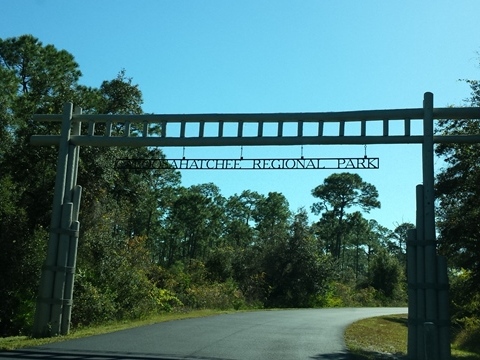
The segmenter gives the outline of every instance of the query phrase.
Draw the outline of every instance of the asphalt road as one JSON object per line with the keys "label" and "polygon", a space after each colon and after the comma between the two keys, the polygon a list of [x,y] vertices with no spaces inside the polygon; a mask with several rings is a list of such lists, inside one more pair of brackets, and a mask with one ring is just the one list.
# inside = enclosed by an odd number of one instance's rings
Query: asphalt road
{"label": "asphalt road", "polygon": [[175,360],[181,359],[238,360],[274,360],[319,359],[342,360],[349,359],[343,339],[344,330],[350,323],[363,318],[390,314],[407,313],[407,308],[335,308],[333,309],[306,309],[250,312],[221,315],[216,316],[167,322],[101,335],[51,344],[44,346],[8,352],[0,352],[0,360],[42,360],[46,359],[65,360],[138,360],[142,359]]}

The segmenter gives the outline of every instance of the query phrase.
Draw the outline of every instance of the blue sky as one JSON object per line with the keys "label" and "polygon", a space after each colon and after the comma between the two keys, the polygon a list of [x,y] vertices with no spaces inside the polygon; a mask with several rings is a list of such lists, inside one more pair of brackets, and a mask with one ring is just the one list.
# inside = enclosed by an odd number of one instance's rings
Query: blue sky
{"label": "blue sky", "polygon": [[[220,0],[130,0],[0,0],[0,38],[32,34],[45,44],[52,44],[73,54],[83,74],[81,84],[98,87],[103,80],[112,80],[122,68],[139,85],[144,97],[144,111],[150,113],[205,113],[312,112],[422,107],[424,91],[434,92],[436,106],[464,105],[463,100],[469,96],[469,87],[458,79],[480,79],[480,28],[479,24],[480,0],[401,0],[313,0],[309,1],[261,0],[236,1]],[[360,177],[378,187],[382,208],[365,215],[392,229],[398,223],[415,220],[415,186],[422,182],[419,145],[371,145],[366,149],[369,156],[380,157],[380,170],[359,171]],[[182,175],[184,186],[214,181],[226,197],[248,188],[265,194],[277,190],[286,196],[293,211],[303,206],[308,209],[315,200],[310,191],[334,171],[184,171]],[[364,156],[364,146],[306,146],[303,151],[306,157]],[[298,146],[286,147],[247,147],[242,150],[245,157],[299,157],[301,150]],[[240,157],[239,147],[219,148],[186,148],[186,157]],[[182,148],[163,149],[169,158],[182,157]]]}

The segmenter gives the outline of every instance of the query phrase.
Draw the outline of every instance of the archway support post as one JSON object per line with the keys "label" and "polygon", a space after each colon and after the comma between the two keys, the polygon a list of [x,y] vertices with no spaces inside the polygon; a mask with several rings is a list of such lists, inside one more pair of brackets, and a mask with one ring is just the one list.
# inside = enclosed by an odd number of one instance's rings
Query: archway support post
{"label": "archway support post", "polygon": [[437,330],[438,325],[438,310],[436,264],[436,243],[434,205],[434,145],[433,136],[434,132],[433,103],[433,94],[429,92],[424,94],[423,109],[424,109],[423,128],[423,136],[424,140],[422,145],[423,179],[423,220],[424,242],[425,294],[425,323],[433,324],[428,327],[424,326],[425,338],[429,337],[428,346],[426,341],[425,348],[425,352],[433,355],[432,359],[439,359],[438,346],[438,331],[427,331],[433,326]]}
{"label": "archway support post", "polygon": [[422,164],[423,185],[418,185],[416,191],[417,206],[416,229],[409,233],[409,245],[407,249],[408,269],[407,269],[409,305],[409,319],[408,358],[418,360],[450,360],[450,324],[448,304],[448,281],[446,259],[437,255],[437,249],[435,223],[434,170],[434,123],[433,94],[425,92],[423,106],[424,113],[423,122]]}
{"label": "archway support post", "polygon": [[[78,217],[81,194],[81,187],[76,185],[78,169],[79,147],[70,142],[71,135],[79,135],[81,125],[72,123],[73,113],[73,104],[66,103],[63,110],[57,165],[52,212],[46,259],[42,270],[38,295],[32,335],[36,337],[42,337],[68,334],[70,323],[75,265],[79,226]],[[77,115],[81,114],[81,109],[74,111]]]}

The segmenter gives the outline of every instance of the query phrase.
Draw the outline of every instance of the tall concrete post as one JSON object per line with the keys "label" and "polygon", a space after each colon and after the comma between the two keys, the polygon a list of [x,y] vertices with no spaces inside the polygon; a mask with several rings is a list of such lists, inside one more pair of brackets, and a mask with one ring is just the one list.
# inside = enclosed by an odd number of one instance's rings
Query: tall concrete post
{"label": "tall concrete post", "polygon": [[59,147],[59,152],[57,160],[57,168],[53,201],[52,214],[46,260],[42,269],[39,291],[37,300],[33,331],[33,337],[42,337],[52,335],[51,325],[53,308],[62,303],[63,299],[54,296],[54,286],[59,269],[57,265],[58,248],[62,218],[66,178],[72,115],[73,111],[73,104],[68,103],[64,105]]}
{"label": "tall concrete post", "polygon": [[417,353],[412,356],[411,360],[423,360],[425,356],[424,329],[423,322],[424,324],[426,318],[425,299],[425,261],[424,222],[424,196],[423,185],[417,185],[416,190],[416,277],[417,285],[416,298],[417,308],[415,325],[417,338],[416,343],[416,349]]}
{"label": "tall concrete post", "polygon": [[416,253],[417,249],[417,242],[416,229],[409,229],[407,233],[407,274],[408,296],[408,329],[407,354],[409,359],[415,359],[417,355],[417,328],[418,320],[417,316],[418,310],[417,297],[418,285],[416,276],[417,274],[417,257]]}
{"label": "tall concrete post", "polygon": [[439,330],[438,334],[439,344],[439,360],[449,360],[451,357],[451,351],[450,336],[451,338],[450,325],[449,297],[448,295],[449,289],[448,284],[447,261],[444,256],[437,256],[437,272],[439,289],[438,300],[438,306],[439,314],[438,312]]}
{"label": "tall concrete post", "polygon": [[[433,94],[429,92],[424,94],[424,100],[423,104],[424,114],[423,125],[424,129],[424,139],[422,147],[423,167],[424,211],[424,231],[425,253],[425,279],[426,321],[438,326],[437,286],[436,245],[434,202],[434,145],[433,136],[434,128],[433,124],[434,120],[433,115]],[[433,358],[438,358],[438,331],[435,331],[433,340],[434,346]]]}
{"label": "tall concrete post", "polygon": [[[58,329],[61,335],[67,335],[70,329],[71,315],[73,303],[73,294],[76,263],[79,233],[80,224],[78,220],[82,189],[77,183],[79,155],[80,147],[70,143],[67,171],[66,184],[64,202],[72,204],[72,210],[70,222],[65,229],[69,237],[65,239],[65,275],[63,285],[63,300],[62,312],[60,316],[60,328]],[[81,130],[81,125],[78,121],[77,123],[72,124],[72,135],[79,135]],[[74,111],[74,115],[81,115],[82,109],[76,107]]]}

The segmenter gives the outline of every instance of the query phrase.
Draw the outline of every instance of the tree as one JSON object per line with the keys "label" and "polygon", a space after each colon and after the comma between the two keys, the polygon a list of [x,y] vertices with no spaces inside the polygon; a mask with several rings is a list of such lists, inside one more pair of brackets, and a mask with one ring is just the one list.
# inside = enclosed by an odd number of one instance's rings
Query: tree
{"label": "tree", "polygon": [[358,283],[359,275],[366,275],[368,271],[368,261],[362,261],[363,256],[365,253],[365,246],[368,245],[371,235],[368,220],[365,219],[360,212],[355,212],[348,215],[346,222],[348,227],[347,240],[353,249],[353,264],[352,268],[354,269],[355,277]]}
{"label": "tree", "polygon": [[221,195],[218,187],[210,183],[179,189],[179,195],[173,202],[165,222],[167,230],[165,234],[166,238],[164,242],[167,250],[165,252],[166,256],[165,260],[167,265],[171,265],[177,261],[189,261],[193,259],[205,260],[209,249],[216,245],[223,233],[224,199]]}
{"label": "tree", "polygon": [[283,194],[276,192],[270,192],[267,197],[260,199],[257,203],[253,216],[256,223],[255,229],[256,231],[256,245],[266,250],[271,245],[283,241],[287,238],[288,234],[289,221],[291,214],[287,200]]}
{"label": "tree", "polygon": [[[10,148],[12,145],[14,138],[13,130],[15,129],[15,118],[12,113],[13,105],[16,97],[17,89],[17,81],[14,72],[0,65],[0,144],[0,162],[3,161],[4,155],[8,153]],[[1,54],[1,47],[0,52]]]}
{"label": "tree", "polygon": [[225,242],[235,248],[241,250],[253,244],[253,217],[257,206],[263,197],[263,196],[253,191],[245,190],[239,195],[236,194],[227,199],[225,206],[226,218],[226,225],[224,237]]}
{"label": "tree", "polygon": [[126,77],[126,70],[122,69],[114,80],[109,81],[105,81],[101,84],[100,89],[102,96],[99,106],[98,112],[102,114],[138,114],[142,113],[141,103],[143,103],[141,91],[139,90],[139,86],[132,84],[132,79]]}
{"label": "tree", "polygon": [[[480,216],[480,143],[470,144],[449,143],[436,145],[436,154],[442,157],[447,166],[437,174],[436,183],[437,210],[440,252],[448,257],[450,266],[469,274],[468,279],[464,281],[467,293],[478,293],[478,284],[480,280],[480,263],[477,256],[480,251],[480,224],[478,220]],[[447,119],[439,121],[437,132],[442,135],[480,134],[480,124],[478,119]],[[476,80],[466,80],[471,89],[470,106],[480,106],[480,82]]]}
{"label": "tree", "polygon": [[327,285],[333,277],[333,264],[329,255],[319,254],[316,250],[316,243],[312,230],[308,224],[308,213],[302,208],[294,217],[293,223],[291,224],[288,238],[274,244],[264,256],[263,263],[263,268],[266,275],[266,281],[269,290],[267,294],[266,305],[273,307],[309,307],[314,306],[319,297],[325,293]]}
{"label": "tree", "polygon": [[[0,303],[0,335],[13,335],[30,330],[37,290],[37,282],[44,256],[51,211],[57,153],[56,147],[34,147],[29,144],[31,134],[52,133],[54,124],[32,122],[32,113],[50,114],[62,112],[63,103],[69,100],[82,107],[85,113],[141,114],[142,93],[122,69],[114,80],[103,82],[99,88],[90,88],[78,84],[81,73],[73,56],[64,50],[58,50],[52,45],[44,45],[30,34],[16,38],[0,39],[0,202],[0,262],[2,269]],[[172,194],[171,188],[179,183],[179,174],[171,169],[146,171],[142,173],[123,173],[113,168],[117,157],[163,157],[159,149],[132,148],[119,149],[83,147],[81,151],[78,181],[84,188],[80,213],[81,228],[78,263],[80,286],[75,289],[75,298],[86,298],[88,294],[104,294],[108,301],[97,310],[110,315],[109,309],[116,309],[115,316],[123,316],[120,310],[122,296],[113,297],[108,294],[148,294],[151,288],[143,268],[134,272],[137,280],[123,281],[108,272],[122,268],[123,277],[140,264],[125,259],[125,248],[134,241],[143,245],[131,247],[145,260],[144,248],[151,247],[161,231],[160,226]],[[74,316],[88,315],[95,305],[90,301],[85,301],[84,314],[76,312]],[[125,125],[120,125],[113,130],[121,133]]]}
{"label": "tree", "polygon": [[392,233],[392,238],[394,241],[393,248],[393,252],[396,253],[398,261],[406,267],[406,260],[407,234],[409,229],[415,228],[414,224],[407,222],[403,222],[405,223],[397,224]]}
{"label": "tree", "polygon": [[31,120],[31,115],[36,112],[47,113],[56,113],[61,112],[62,105],[75,91],[80,73],[78,66],[70,54],[51,45],[44,46],[39,40],[28,34],[17,38],[0,39],[0,220],[0,263],[2,267],[0,303],[0,335],[16,334],[29,328],[32,319],[37,287],[37,282],[31,280],[38,278],[45,251],[45,236],[48,229],[55,170],[56,148],[34,148],[29,145],[29,136],[35,132],[40,133],[49,125],[34,124]]}
{"label": "tree", "polygon": [[389,299],[394,299],[399,297],[401,286],[404,280],[402,267],[396,258],[388,253],[384,248],[374,257],[372,264],[370,284],[384,296]]}
{"label": "tree", "polygon": [[345,220],[346,214],[346,210],[351,207],[360,207],[363,211],[368,212],[372,209],[381,207],[378,198],[378,192],[374,185],[364,182],[358,174],[347,173],[331,174],[323,183],[312,190],[312,195],[316,198],[320,198],[319,202],[313,204],[312,208],[313,214],[329,213],[329,217],[335,221],[335,241],[331,249],[331,252],[335,259],[339,259],[341,255],[343,237],[346,231]]}
{"label": "tree", "polygon": [[77,82],[81,75],[78,65],[71,54],[64,50],[58,50],[52,45],[44,45],[36,38],[31,35],[24,35],[19,37],[0,40],[0,65],[6,72],[15,77],[17,83],[16,100],[14,106],[16,117],[22,116],[24,122],[29,115],[36,113],[59,113],[64,102],[71,99],[77,86]]}

